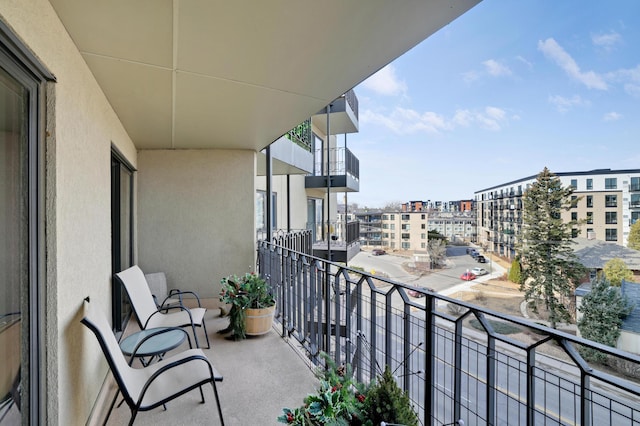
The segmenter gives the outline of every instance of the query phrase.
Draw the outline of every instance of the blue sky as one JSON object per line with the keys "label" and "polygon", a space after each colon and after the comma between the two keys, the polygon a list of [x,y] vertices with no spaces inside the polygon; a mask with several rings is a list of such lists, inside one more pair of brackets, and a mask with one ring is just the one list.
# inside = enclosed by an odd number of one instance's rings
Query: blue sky
{"label": "blue sky", "polygon": [[355,88],[360,108],[360,133],[347,135],[347,145],[360,160],[360,192],[349,194],[348,203],[358,203],[360,207],[382,207],[388,203],[415,200],[453,200],[473,198],[475,191],[538,173],[546,166],[553,172],[570,172],[601,168],[640,169],[640,1],[550,0],[485,0]]}

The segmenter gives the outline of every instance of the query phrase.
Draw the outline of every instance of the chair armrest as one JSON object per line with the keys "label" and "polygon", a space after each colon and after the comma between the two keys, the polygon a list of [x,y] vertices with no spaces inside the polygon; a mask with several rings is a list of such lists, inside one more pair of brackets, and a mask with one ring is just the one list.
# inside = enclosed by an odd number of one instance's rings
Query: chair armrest
{"label": "chair armrest", "polygon": [[[191,326],[195,328],[191,311],[187,308],[183,306],[172,306],[174,307],[164,308],[162,309],[166,311],[170,309],[177,309],[186,311],[189,317]],[[161,315],[165,315],[164,312],[163,314],[159,308],[157,311],[150,315],[147,319],[145,323],[142,327],[142,329],[146,329],[148,325],[150,320],[157,314]]]}
{"label": "chair armrest", "polygon": [[173,289],[169,291],[169,295],[167,298],[178,296],[180,300],[181,305],[182,303],[182,296],[186,294],[190,294],[196,298],[198,303],[198,307],[202,307],[201,302],[199,296],[196,292],[190,291],[184,291],[177,289]]}

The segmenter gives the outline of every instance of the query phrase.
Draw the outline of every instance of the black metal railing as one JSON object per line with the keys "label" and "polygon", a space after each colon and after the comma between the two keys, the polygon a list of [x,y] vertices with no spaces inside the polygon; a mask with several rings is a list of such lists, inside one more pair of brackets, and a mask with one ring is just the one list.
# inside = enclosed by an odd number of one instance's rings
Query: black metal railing
{"label": "black metal railing", "polygon": [[[337,148],[329,148],[329,175],[349,175],[356,180],[359,180],[359,160],[348,148],[341,147]],[[318,149],[315,156],[316,160],[314,171],[314,176],[321,176],[326,175],[327,168],[325,164],[321,164],[326,153],[319,150]]]}
{"label": "black metal railing", "polygon": [[311,152],[312,140],[312,134],[311,117],[301,123],[285,134],[285,136],[293,142],[310,152]]}
{"label": "black metal railing", "polygon": [[359,119],[359,104],[358,99],[353,89],[352,89],[343,95],[347,103],[351,108],[355,115],[356,119]]}
{"label": "black metal railing", "polygon": [[313,243],[323,242],[330,238],[332,242],[346,246],[349,246],[359,242],[360,226],[360,222],[358,221],[343,222],[333,221],[328,222],[311,222],[306,224],[307,228],[311,234],[311,236]]}
{"label": "black metal railing", "polygon": [[[638,371],[640,357],[598,344],[522,319],[480,308],[472,304],[375,276],[262,241],[258,248],[258,271],[267,277],[278,299],[277,319],[283,337],[296,339],[312,361],[317,364],[322,362],[321,353],[327,353],[338,363],[351,363],[357,380],[367,382],[389,365],[401,385],[408,393],[423,425],[444,425],[463,420],[465,425],[536,425],[540,424],[623,425],[638,425],[640,421],[640,387],[631,378],[605,371],[597,365],[587,363],[580,354],[579,347],[595,349],[607,355],[611,366],[625,364],[629,371]],[[418,299],[409,298],[407,290],[415,290],[425,296]]]}

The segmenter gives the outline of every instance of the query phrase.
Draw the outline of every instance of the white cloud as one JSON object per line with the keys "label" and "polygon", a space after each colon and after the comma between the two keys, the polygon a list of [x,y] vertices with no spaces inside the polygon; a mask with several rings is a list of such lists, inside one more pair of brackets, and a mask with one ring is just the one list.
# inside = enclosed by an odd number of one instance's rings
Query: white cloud
{"label": "white cloud", "polygon": [[471,83],[479,79],[479,74],[475,71],[469,71],[461,74],[464,82],[467,83]]}
{"label": "white cloud", "polygon": [[450,117],[430,111],[424,112],[398,107],[389,114],[380,113],[367,110],[362,113],[360,117],[363,123],[380,125],[397,134],[412,134],[422,132],[432,134],[441,134],[448,131],[452,131],[460,127],[470,127],[474,125],[487,130],[498,131],[509,121],[505,110],[495,107],[488,106],[483,111],[474,111],[466,109],[459,109]]}
{"label": "white cloud", "polygon": [[640,97],[640,65],[635,68],[629,69],[621,69],[607,74],[607,78],[608,78],[614,81],[618,81],[623,83],[625,91],[629,94],[636,97]]}
{"label": "white cloud", "polygon": [[603,120],[606,121],[616,121],[621,119],[622,117],[622,115],[616,112],[612,111],[607,113],[603,116]]}
{"label": "white cloud", "polygon": [[490,59],[483,62],[486,70],[489,74],[496,77],[501,76],[507,76],[512,74],[511,70],[508,67],[493,59]]}
{"label": "white cloud", "polygon": [[559,95],[553,95],[548,98],[549,102],[556,106],[557,110],[562,113],[566,113],[567,112],[574,107],[584,107],[590,105],[589,101],[584,99],[578,95],[574,95],[573,97],[569,98],[564,97]]}
{"label": "white cloud", "polygon": [[551,38],[538,42],[538,49],[548,58],[554,62],[572,78],[583,84],[590,89],[607,90],[608,87],[602,76],[592,71],[582,72],[580,68],[573,58],[553,39]]}
{"label": "white cloud", "polygon": [[614,31],[604,34],[595,34],[591,36],[593,44],[598,47],[604,48],[606,50],[611,50],[615,44],[620,43],[622,40],[621,35]]}
{"label": "white cloud", "polygon": [[517,58],[516,59],[521,62],[525,64],[529,69],[531,69],[533,68],[533,64],[523,57],[519,55],[515,57]]}
{"label": "white cloud", "polygon": [[393,65],[389,64],[370,77],[362,83],[363,86],[378,93],[378,94],[390,96],[402,95],[406,93],[407,89],[406,83],[398,78],[396,74],[395,68]]}

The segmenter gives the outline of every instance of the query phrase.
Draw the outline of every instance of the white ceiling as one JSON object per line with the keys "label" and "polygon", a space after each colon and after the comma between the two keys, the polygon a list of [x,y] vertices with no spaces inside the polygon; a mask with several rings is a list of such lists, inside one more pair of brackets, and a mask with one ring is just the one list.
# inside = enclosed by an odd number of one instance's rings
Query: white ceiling
{"label": "white ceiling", "polygon": [[224,148],[260,150],[286,132],[469,9],[481,0],[107,0],[50,0],[52,4],[138,149],[183,148]]}

